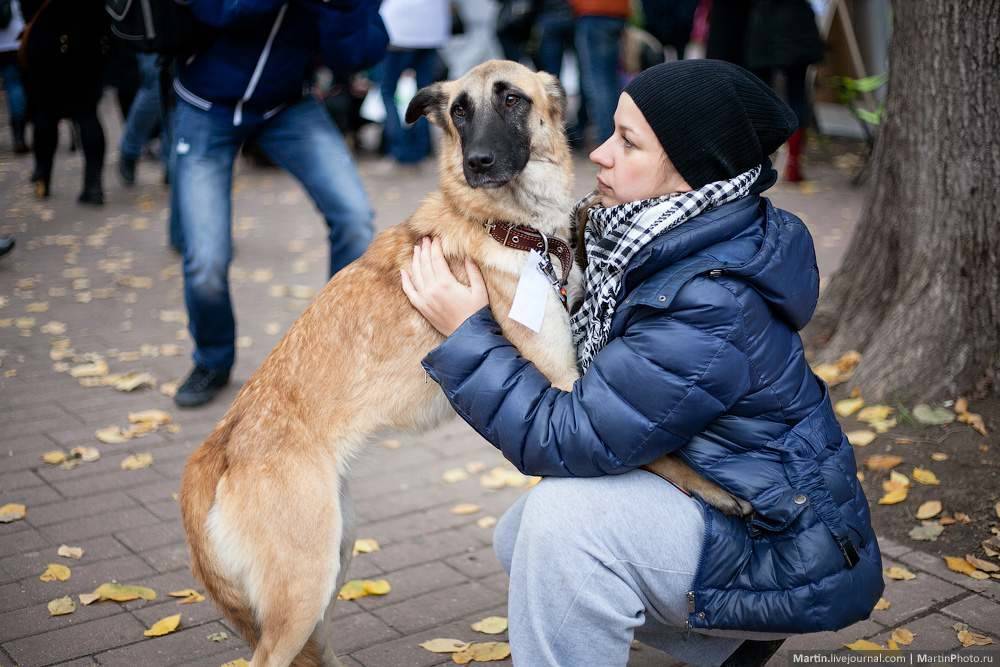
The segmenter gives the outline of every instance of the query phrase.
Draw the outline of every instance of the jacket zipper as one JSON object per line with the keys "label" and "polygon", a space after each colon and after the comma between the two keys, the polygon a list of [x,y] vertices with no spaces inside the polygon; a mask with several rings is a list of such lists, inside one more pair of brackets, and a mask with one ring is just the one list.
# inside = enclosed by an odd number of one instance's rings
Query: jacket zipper
{"label": "jacket zipper", "polygon": [[242,122],[242,111],[243,105],[252,95],[258,83],[270,53],[275,38],[282,22],[288,6],[287,3],[281,7],[269,34],[268,38],[260,55],[247,87],[242,97],[235,107],[233,121],[233,126],[239,126]]}

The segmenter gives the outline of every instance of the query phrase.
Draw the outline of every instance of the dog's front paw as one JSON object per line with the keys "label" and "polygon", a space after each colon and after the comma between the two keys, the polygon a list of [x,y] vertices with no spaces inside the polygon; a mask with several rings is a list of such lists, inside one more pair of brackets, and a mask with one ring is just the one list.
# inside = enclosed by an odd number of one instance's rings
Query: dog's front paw
{"label": "dog's front paw", "polygon": [[692,489],[692,492],[696,494],[709,504],[715,507],[725,514],[731,516],[742,517],[747,516],[752,513],[753,509],[750,503],[742,499],[732,495],[719,488],[712,488],[704,485],[703,487]]}

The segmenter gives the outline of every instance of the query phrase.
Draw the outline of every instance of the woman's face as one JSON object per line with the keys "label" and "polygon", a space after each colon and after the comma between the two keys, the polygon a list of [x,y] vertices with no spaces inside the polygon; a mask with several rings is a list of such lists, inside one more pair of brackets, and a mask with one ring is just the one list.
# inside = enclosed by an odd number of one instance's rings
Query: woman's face
{"label": "woman's face", "polygon": [[616,133],[590,154],[590,158],[600,169],[597,175],[597,188],[602,205],[607,207],[638,200],[657,197],[670,193],[690,191],[692,189],[670,161],[645,118],[630,96],[622,93],[614,117]]}

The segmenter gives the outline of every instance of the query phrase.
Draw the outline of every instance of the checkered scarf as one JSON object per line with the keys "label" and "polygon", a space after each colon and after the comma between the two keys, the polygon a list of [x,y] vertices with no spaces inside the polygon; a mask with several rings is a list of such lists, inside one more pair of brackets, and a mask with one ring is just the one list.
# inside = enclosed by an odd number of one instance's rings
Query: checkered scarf
{"label": "checkered scarf", "polygon": [[729,180],[710,183],[696,190],[632,202],[606,208],[593,205],[593,194],[581,200],[574,208],[570,219],[575,222],[582,209],[589,207],[584,239],[588,262],[584,276],[586,292],[584,302],[571,318],[571,329],[581,372],[585,372],[593,359],[607,342],[625,269],[634,256],[655,237],[712,208],[746,196],[762,170],[760,165]]}

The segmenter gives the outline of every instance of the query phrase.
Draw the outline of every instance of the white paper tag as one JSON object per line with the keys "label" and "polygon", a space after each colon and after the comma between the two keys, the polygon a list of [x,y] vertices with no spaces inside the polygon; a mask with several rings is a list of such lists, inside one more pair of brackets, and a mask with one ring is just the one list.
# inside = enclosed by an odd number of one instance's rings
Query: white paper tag
{"label": "white paper tag", "polygon": [[548,279],[539,267],[542,257],[537,251],[531,250],[522,268],[509,314],[510,318],[522,324],[535,332],[540,332],[544,316],[547,299],[552,288]]}

